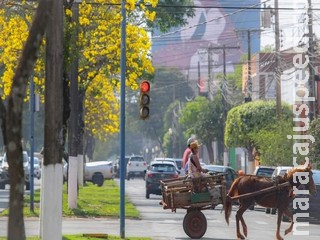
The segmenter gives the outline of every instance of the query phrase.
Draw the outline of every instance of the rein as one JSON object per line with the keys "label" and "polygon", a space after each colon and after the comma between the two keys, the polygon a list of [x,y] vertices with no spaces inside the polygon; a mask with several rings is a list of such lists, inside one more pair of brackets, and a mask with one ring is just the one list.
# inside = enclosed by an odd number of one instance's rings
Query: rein
{"label": "rein", "polygon": [[274,191],[285,187],[290,186],[290,183],[288,182],[284,182],[286,183],[277,184],[271,187],[269,187],[262,189],[261,190],[249,193],[242,194],[237,196],[229,197],[229,199],[234,200],[243,199],[253,197],[262,194]]}

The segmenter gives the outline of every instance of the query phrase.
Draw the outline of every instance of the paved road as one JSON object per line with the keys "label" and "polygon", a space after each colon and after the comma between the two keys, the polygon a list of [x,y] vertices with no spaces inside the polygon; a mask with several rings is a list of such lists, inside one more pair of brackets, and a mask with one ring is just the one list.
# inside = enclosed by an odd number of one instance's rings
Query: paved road
{"label": "paved road", "polygon": [[[155,240],[184,240],[191,239],[184,233],[182,225],[185,210],[178,209],[176,213],[167,210],[163,210],[159,203],[161,196],[151,195],[149,199],[145,199],[144,182],[142,179],[135,179],[126,182],[126,192],[130,199],[136,206],[141,213],[141,220],[134,220],[126,219],[125,224],[125,235],[128,237],[138,236],[150,237]],[[119,219],[104,219],[63,219],[63,234],[100,233],[116,235],[120,235],[120,223]],[[274,239],[276,223],[276,217],[270,214],[266,215],[259,207],[256,211],[247,211],[244,216],[248,226],[249,236],[249,240],[270,240]],[[221,208],[217,207],[217,210],[207,210],[203,211],[206,217],[208,227],[206,233],[202,239],[207,240],[231,240],[235,239],[235,210],[231,216],[230,226],[226,224]],[[290,235],[285,237],[285,240],[318,240],[320,235],[320,225],[311,224],[303,229],[309,231],[309,236],[295,236],[291,233]],[[39,232],[39,219],[26,219],[25,223],[27,236],[36,236]],[[7,218],[0,218],[0,236],[5,236],[6,232]],[[281,232],[283,233],[288,224],[283,222]]]}

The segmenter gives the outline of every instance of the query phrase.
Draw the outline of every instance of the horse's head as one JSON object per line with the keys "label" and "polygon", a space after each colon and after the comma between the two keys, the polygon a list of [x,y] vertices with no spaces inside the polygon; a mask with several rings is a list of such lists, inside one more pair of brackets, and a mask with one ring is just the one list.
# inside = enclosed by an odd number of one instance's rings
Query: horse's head
{"label": "horse's head", "polygon": [[296,186],[298,189],[300,185],[305,185],[310,192],[311,195],[315,195],[317,191],[316,192],[316,187],[314,182],[313,179],[313,175],[312,171],[311,166],[306,166],[308,167],[303,166],[301,167],[297,167],[290,170],[288,172],[286,176],[286,177],[289,181],[291,185],[292,186]]}

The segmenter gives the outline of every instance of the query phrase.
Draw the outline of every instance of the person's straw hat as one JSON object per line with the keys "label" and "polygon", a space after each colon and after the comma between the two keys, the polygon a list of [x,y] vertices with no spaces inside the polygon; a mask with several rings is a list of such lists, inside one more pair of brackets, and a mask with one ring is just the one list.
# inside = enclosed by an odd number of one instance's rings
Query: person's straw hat
{"label": "person's straw hat", "polygon": [[187,145],[189,146],[195,139],[194,137],[190,137],[187,141]]}
{"label": "person's straw hat", "polygon": [[200,148],[198,147],[201,146],[201,143],[200,145],[196,139],[195,141],[193,141],[190,145],[190,149]]}

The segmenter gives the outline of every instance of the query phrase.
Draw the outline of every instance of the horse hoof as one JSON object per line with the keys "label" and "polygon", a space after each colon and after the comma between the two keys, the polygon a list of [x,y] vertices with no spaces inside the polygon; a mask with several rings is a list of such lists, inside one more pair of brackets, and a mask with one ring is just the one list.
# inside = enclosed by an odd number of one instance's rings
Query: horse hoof
{"label": "horse hoof", "polygon": [[237,240],[242,240],[246,238],[242,235],[241,235],[237,237]]}

